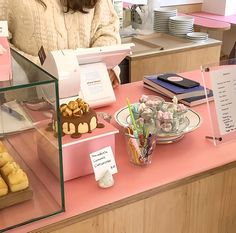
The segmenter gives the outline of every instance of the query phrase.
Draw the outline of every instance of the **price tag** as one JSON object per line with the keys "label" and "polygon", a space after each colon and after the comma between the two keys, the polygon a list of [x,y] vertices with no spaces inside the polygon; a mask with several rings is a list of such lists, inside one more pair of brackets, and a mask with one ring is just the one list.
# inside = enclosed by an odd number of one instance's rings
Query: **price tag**
{"label": "price tag", "polygon": [[110,146],[97,151],[90,154],[90,158],[92,163],[93,171],[94,169],[95,179],[96,181],[100,179],[108,169],[112,175],[113,174],[117,173],[117,169],[113,153],[111,148]]}
{"label": "price tag", "polygon": [[38,52],[38,54],[41,65],[43,65],[46,58],[46,54],[44,49],[42,45],[40,49]]}
{"label": "price tag", "polygon": [[9,36],[8,31],[8,25],[7,21],[0,21],[0,37],[8,37]]}

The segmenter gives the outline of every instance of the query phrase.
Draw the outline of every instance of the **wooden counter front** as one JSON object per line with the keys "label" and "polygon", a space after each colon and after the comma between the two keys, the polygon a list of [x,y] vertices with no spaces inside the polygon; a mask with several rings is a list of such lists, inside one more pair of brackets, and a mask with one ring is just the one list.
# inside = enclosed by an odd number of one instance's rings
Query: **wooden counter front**
{"label": "wooden counter front", "polygon": [[221,41],[210,39],[203,43],[196,43],[184,38],[181,38],[161,33],[156,33],[146,36],[138,36],[135,38],[124,38],[123,43],[133,42],[135,44],[132,55],[127,56],[126,60],[128,61],[129,73],[129,79],[125,81],[133,82],[142,80],[145,75],[149,75],[164,72],[182,72],[200,69],[201,65],[217,63],[220,61]]}
{"label": "wooden counter front", "polygon": [[[114,175],[115,185],[107,190],[99,188],[92,175],[65,182],[65,188],[66,212],[61,214],[20,227],[10,232],[25,233],[25,232],[88,233],[167,233],[234,233],[236,228],[236,153],[235,155],[236,145],[235,141],[215,147],[210,141],[205,139],[210,130],[206,105],[204,104],[193,108],[201,115],[203,120],[202,124],[198,129],[185,135],[183,139],[176,143],[157,146],[151,165],[143,168],[135,166],[129,163],[127,154],[125,150],[122,130],[112,119],[112,123],[120,129],[120,133],[116,135],[116,158],[118,173]],[[108,111],[111,115],[126,104],[127,95],[131,102],[136,102],[142,93],[155,94],[143,88],[141,81],[117,87],[116,92],[117,102],[98,111]],[[201,72],[193,72],[192,77],[201,77]]]}

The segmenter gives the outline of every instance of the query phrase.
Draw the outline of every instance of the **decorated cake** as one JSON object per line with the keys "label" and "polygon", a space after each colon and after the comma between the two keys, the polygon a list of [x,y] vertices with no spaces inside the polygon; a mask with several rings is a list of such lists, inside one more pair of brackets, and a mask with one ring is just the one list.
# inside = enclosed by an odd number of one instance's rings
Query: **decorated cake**
{"label": "decorated cake", "polygon": [[[90,133],[96,128],[103,128],[105,124],[99,123],[98,124],[98,120],[96,112],[91,108],[89,106],[85,101],[80,98],[77,99],[66,104],[61,104],[60,107],[61,125],[62,135],[71,135],[72,138],[77,138],[81,136],[81,134],[86,133]],[[58,130],[57,125],[57,117],[55,114],[53,118],[52,127],[53,131],[57,134]]]}

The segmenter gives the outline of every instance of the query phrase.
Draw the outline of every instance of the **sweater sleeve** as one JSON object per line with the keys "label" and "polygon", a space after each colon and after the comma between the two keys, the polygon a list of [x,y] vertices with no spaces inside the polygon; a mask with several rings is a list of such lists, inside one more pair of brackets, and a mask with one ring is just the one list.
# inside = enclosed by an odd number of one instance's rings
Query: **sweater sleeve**
{"label": "sweater sleeve", "polygon": [[110,45],[119,44],[121,43],[121,41],[119,33],[119,20],[111,0],[99,0],[95,7],[94,12],[94,17],[92,23],[91,42],[90,47],[98,47]]}
{"label": "sweater sleeve", "polygon": [[[99,0],[95,8],[94,14],[94,18],[92,24],[91,42],[90,47],[98,47],[112,45],[121,43],[121,40],[119,32],[119,19],[113,6],[111,0]],[[118,65],[113,68],[114,72],[119,83],[120,83],[120,69]]]}
{"label": "sweater sleeve", "polygon": [[9,6],[8,8],[9,4],[8,0],[0,0],[0,20],[8,20],[8,16],[9,12],[8,13]]}
{"label": "sweater sleeve", "polygon": [[26,58],[35,64],[39,66],[41,66],[40,63],[39,57],[38,56],[34,56],[27,53],[23,52],[15,47],[14,45],[10,43],[10,47],[15,50],[15,51],[19,53]]}
{"label": "sweater sleeve", "polygon": [[[10,13],[11,8],[8,0],[0,0],[0,20],[4,20],[8,21],[8,25],[11,25],[11,20]],[[33,56],[29,54],[23,52],[15,47],[11,42],[12,35],[11,30],[11,28],[9,28],[9,38],[8,38],[10,43],[10,47],[12,48],[23,56],[35,63],[35,64],[40,65],[40,62],[38,57],[37,56]]]}

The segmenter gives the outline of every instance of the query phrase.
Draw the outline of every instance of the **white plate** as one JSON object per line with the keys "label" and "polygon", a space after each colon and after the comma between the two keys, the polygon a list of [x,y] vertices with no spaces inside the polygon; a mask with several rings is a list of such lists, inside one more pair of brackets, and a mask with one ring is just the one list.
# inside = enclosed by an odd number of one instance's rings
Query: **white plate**
{"label": "white plate", "polygon": [[169,18],[171,19],[170,20],[174,21],[185,22],[189,22],[187,21],[193,22],[194,21],[194,17],[190,16],[174,16]]}
{"label": "white plate", "polygon": [[[191,109],[188,109],[186,113],[185,112],[185,117],[188,118],[189,122],[188,126],[185,128],[184,128],[182,132],[175,135],[161,137],[157,139],[160,143],[163,142],[174,141],[184,134],[185,134],[194,130],[198,128],[201,124],[202,120],[199,114]],[[114,116],[115,120],[119,125],[123,127],[127,127],[129,126],[131,121],[128,106],[127,106],[123,108],[122,108],[115,113]]]}
{"label": "white plate", "polygon": [[191,32],[193,33],[188,33],[187,36],[197,38],[208,38],[208,34],[203,32]]}
{"label": "white plate", "polygon": [[172,8],[168,7],[170,8],[154,8],[153,10],[154,12],[165,13],[169,14],[170,13],[177,13],[177,9],[176,8]]}

